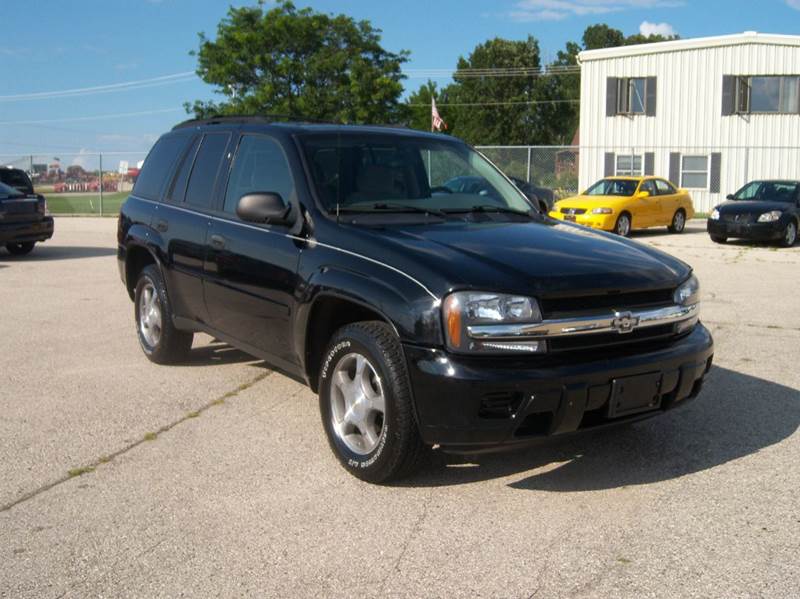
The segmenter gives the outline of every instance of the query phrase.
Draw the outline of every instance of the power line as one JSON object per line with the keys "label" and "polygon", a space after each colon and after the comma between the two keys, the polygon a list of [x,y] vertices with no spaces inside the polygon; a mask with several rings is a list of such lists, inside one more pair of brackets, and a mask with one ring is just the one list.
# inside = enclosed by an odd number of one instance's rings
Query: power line
{"label": "power line", "polygon": [[[566,100],[550,100],[528,101],[491,102],[476,102],[460,103],[456,102],[452,103],[441,103],[437,102],[437,106],[495,106],[518,105],[530,105],[553,104],[563,104],[567,103],[572,104],[580,104],[580,99],[568,99]],[[414,107],[426,107],[430,108],[430,103],[408,103],[407,106]]]}
{"label": "power line", "polygon": [[188,82],[197,78],[196,74],[191,71],[183,72],[146,79],[88,87],[51,91],[0,96],[0,102],[6,102],[26,100],[38,100],[71,97],[77,97],[87,95],[135,90],[145,88],[171,84]]}
{"label": "power line", "polygon": [[162,114],[172,112],[182,111],[184,108],[166,108],[161,109],[133,112],[111,114],[79,117],[52,119],[13,121],[0,121],[0,125],[31,125],[66,122],[75,122],[99,120],[115,118],[120,118],[158,114]]}

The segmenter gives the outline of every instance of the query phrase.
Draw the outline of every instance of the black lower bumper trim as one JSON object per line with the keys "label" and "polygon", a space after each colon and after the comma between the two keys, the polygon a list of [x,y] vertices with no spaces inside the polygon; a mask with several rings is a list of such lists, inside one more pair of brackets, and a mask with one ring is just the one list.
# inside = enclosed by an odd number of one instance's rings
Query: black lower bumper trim
{"label": "black lower bumper trim", "polygon": [[38,242],[48,240],[53,236],[54,228],[54,222],[52,217],[43,217],[41,220],[35,221],[4,223],[0,221],[0,245],[11,243]]}

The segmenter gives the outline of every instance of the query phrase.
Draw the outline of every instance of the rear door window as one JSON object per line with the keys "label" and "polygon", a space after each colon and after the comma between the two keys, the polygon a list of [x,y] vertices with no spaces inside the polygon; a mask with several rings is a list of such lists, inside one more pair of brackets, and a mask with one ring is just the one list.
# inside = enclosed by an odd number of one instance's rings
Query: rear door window
{"label": "rear door window", "polygon": [[209,209],[213,207],[215,186],[217,178],[230,137],[230,133],[211,133],[203,136],[191,172],[186,191],[185,202],[194,207],[205,209]]}
{"label": "rear door window", "polygon": [[659,195],[671,195],[677,192],[671,184],[664,180],[656,179],[655,184],[658,191]]}
{"label": "rear door window", "polygon": [[186,135],[170,135],[159,139],[146,158],[133,190],[133,194],[140,197],[153,200],[160,200],[163,189],[175,163],[188,143],[189,139]]}

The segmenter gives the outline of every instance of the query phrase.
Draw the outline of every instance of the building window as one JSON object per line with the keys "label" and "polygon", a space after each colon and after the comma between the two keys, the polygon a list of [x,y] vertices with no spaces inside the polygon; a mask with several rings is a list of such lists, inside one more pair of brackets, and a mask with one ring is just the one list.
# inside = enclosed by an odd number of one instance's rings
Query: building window
{"label": "building window", "polygon": [[646,78],[621,78],[617,80],[618,89],[617,96],[618,103],[617,106],[617,114],[644,114],[646,111]]}
{"label": "building window", "polygon": [[768,114],[772,113],[783,114],[795,114],[800,113],[800,76],[746,76],[737,78],[735,104],[737,114]]}
{"label": "building window", "polygon": [[642,176],[642,155],[618,155],[616,158],[616,176]]}
{"label": "building window", "polygon": [[708,156],[683,156],[681,166],[681,187],[689,189],[708,189],[709,169],[708,170],[709,163]]}

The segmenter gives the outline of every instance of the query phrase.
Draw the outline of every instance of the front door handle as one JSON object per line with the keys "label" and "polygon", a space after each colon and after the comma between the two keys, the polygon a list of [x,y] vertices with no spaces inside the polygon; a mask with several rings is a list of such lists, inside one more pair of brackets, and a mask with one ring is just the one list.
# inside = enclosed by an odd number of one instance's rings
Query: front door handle
{"label": "front door handle", "polygon": [[220,250],[225,248],[225,240],[223,236],[217,235],[211,235],[210,239],[210,243],[213,248]]}
{"label": "front door handle", "polygon": [[159,219],[156,223],[156,229],[160,232],[165,232],[168,230],[169,226],[169,222],[163,219]]}

